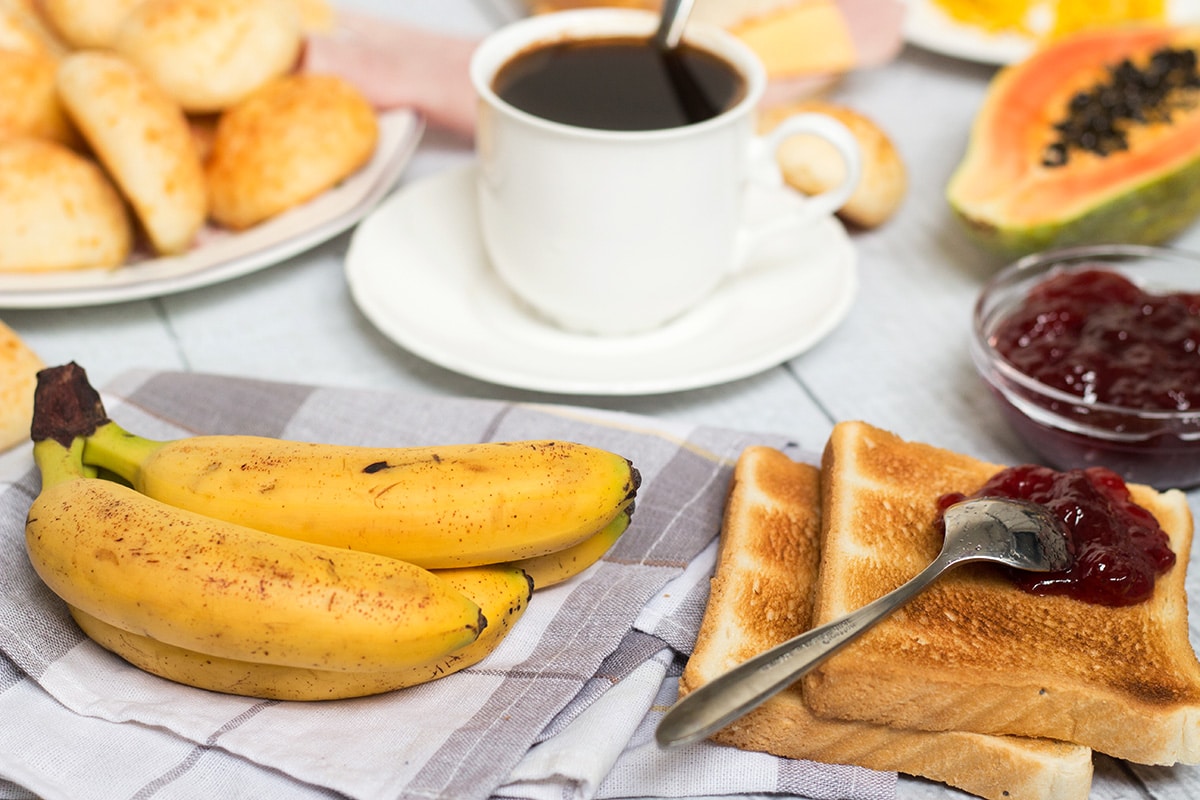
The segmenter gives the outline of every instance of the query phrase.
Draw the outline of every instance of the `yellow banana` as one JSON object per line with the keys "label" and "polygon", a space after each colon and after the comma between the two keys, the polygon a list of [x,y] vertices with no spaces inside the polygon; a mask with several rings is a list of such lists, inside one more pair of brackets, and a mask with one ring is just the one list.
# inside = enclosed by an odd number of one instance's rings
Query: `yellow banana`
{"label": "yellow banana", "polygon": [[397,559],[287,539],[166,505],[117,483],[84,475],[82,437],[63,444],[52,438],[38,439],[36,421],[34,453],[44,484],[26,519],[26,546],[32,564],[45,583],[68,604],[116,627],[180,647],[233,659],[316,669],[374,671],[405,668],[440,658],[474,641],[487,623],[478,605],[431,572]]}
{"label": "yellow banana", "polygon": [[605,527],[632,502],[640,478],[628,459],[602,449],[561,441],[531,441],[402,448],[377,448],[305,443],[249,436],[201,436],[162,442],[140,438],[107,421],[87,437],[85,462],[119,475],[138,491],[167,504],[286,537],[391,556],[431,569],[497,563],[539,556],[577,544]]}
{"label": "yellow banana", "polygon": [[542,589],[562,582],[582,572],[602,557],[626,530],[630,522],[631,509],[627,509],[630,513],[622,513],[597,533],[573,546],[541,556],[510,562],[510,566],[520,568],[530,576],[535,589]]}
{"label": "yellow banana", "polygon": [[528,576],[516,568],[476,567],[438,571],[437,575],[477,603],[490,621],[487,627],[474,642],[446,656],[404,669],[356,672],[308,669],[243,661],[207,655],[168,644],[118,628],[74,607],[70,611],[84,632],[97,643],[145,671],[176,682],[218,692],[271,699],[302,701],[339,699],[383,693],[444,677],[481,661],[495,649],[526,609],[532,588]]}

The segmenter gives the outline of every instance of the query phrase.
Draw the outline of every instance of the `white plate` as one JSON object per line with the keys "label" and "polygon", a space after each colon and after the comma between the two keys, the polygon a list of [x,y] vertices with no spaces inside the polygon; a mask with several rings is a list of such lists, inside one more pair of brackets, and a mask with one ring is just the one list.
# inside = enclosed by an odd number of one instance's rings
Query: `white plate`
{"label": "white plate", "polygon": [[[990,34],[978,28],[961,24],[952,19],[931,0],[909,0],[905,23],[905,37],[907,41],[924,49],[957,58],[982,63],[1000,65],[1013,63],[1026,57],[1038,46],[1035,37],[1010,33]],[[1167,0],[1167,18],[1175,23],[1189,23],[1200,19],[1200,0]],[[1033,32],[1049,30],[1049,18],[1035,10],[1028,22]]]}
{"label": "white plate", "polygon": [[291,210],[243,232],[236,233],[209,228],[202,231],[200,243],[188,253],[178,256],[140,260],[113,270],[87,270],[38,274],[0,274],[0,308],[47,308],[98,305],[165,295],[228,280],[270,266],[327,240],[354,225],[374,207],[398,181],[422,136],[423,122],[417,113],[398,109],[380,115],[380,140],[371,161],[350,178],[304,205]]}
{"label": "white plate", "polygon": [[907,41],[921,48],[944,55],[975,62],[998,65],[1016,62],[1030,54],[1037,42],[1032,37],[1015,34],[991,34],[978,28],[962,24],[949,17],[931,0],[908,0],[904,34]]}
{"label": "white plate", "polygon": [[769,260],[764,259],[727,282],[704,303],[663,328],[648,333],[615,337],[599,337],[562,331],[527,310],[494,276],[477,231],[473,165],[445,172],[404,187],[366,218],[354,233],[345,263],[350,292],[365,315],[388,337],[415,354],[454,371],[497,384],[556,393],[602,395],[654,394],[722,383],[762,371],[802,353],[828,334],[845,316],[857,291],[857,256],[843,227],[833,217],[814,224],[810,235]]}

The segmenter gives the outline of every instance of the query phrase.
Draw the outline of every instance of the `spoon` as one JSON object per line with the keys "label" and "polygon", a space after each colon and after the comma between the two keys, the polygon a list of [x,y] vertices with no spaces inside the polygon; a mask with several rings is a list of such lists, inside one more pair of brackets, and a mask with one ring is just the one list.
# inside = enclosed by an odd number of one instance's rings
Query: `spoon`
{"label": "spoon", "polygon": [[685,61],[682,53],[678,48],[686,21],[691,11],[694,0],[664,0],[660,22],[653,39],[680,108],[688,124],[702,122],[714,116],[720,111],[709,98]]}
{"label": "spoon", "polygon": [[661,49],[672,50],[677,47],[682,36],[684,26],[693,6],[694,0],[664,0],[660,23],[653,40]]}
{"label": "spoon", "polygon": [[990,561],[1033,572],[1065,571],[1072,562],[1062,524],[1043,506],[1020,500],[987,497],[959,502],[945,510],[945,538],[941,552],[931,564],[905,584],[857,610],[769,649],[683,697],[666,713],[656,729],[657,744],[666,747],[699,741],[744,715],[786,687],[926,588],[934,579],[953,566],[974,561]]}

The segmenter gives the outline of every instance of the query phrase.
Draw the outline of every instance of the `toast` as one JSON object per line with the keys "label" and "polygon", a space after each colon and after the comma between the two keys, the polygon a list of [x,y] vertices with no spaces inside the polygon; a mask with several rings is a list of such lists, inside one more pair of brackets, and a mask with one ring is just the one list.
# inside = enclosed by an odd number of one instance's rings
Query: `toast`
{"label": "toast", "polygon": [[[1099,606],[1064,596],[1037,596],[1020,590],[994,565],[976,564],[957,568],[804,678],[807,702],[818,714],[903,727],[1040,737],[1070,741],[1119,758],[1149,765],[1200,762],[1200,665],[1189,642],[1184,578],[1191,548],[1192,518],[1182,491],[1129,486],[1135,502],[1152,512],[1168,535],[1177,563],[1157,580],[1151,599],[1126,607]],[[854,610],[908,580],[933,559],[941,546],[941,535],[934,527],[938,496],[948,492],[970,493],[1001,468],[957,453],[905,440],[861,422],[837,424],[826,446],[822,464],[822,553],[813,611],[814,624],[822,624]]]}
{"label": "toast", "polygon": [[[765,446],[745,449],[735,467],[708,604],[693,653],[681,679],[681,694],[691,691],[745,660],[808,629],[818,568],[820,511],[818,470]],[[952,732],[906,731],[868,723],[816,718],[805,704],[802,685],[798,682],[711,737],[716,742],[787,757],[856,765],[926,777],[987,798],[1015,800],[1083,799],[1088,796],[1092,775],[1091,751],[1085,747],[1053,741]]]}

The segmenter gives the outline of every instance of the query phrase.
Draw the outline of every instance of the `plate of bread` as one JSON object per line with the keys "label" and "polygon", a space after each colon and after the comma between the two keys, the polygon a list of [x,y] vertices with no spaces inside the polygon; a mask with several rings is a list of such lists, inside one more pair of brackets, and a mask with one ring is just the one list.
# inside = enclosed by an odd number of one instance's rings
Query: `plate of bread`
{"label": "plate of bread", "polygon": [[[928,778],[985,798],[1087,800],[1093,784],[1093,753],[1103,753],[1136,766],[1200,763],[1200,664],[1189,641],[1185,579],[1194,528],[1184,493],[1130,484],[1131,499],[1156,518],[1178,559],[1157,579],[1149,599],[1125,606],[1098,605],[1072,596],[1027,593],[994,565],[976,565],[943,577],[906,606],[787,689],[712,736],[715,742],[788,757],[854,765]],[[933,559],[940,545],[935,523],[940,496],[975,491],[1004,467],[901,437],[863,422],[849,421],[836,424],[819,464],[801,463],[772,448],[752,447],[743,452],[735,467],[707,609],[679,689],[683,696],[746,660],[817,625],[839,618],[902,583]]]}
{"label": "plate of bread", "polygon": [[424,120],[411,109],[378,112],[356,86],[337,76],[296,70],[306,35],[320,22],[302,12],[318,6],[297,0],[88,0],[50,0],[34,5],[4,0],[0,9],[0,203],[0,307],[19,308],[95,305],[163,295],[227,280],[279,262],[345,230],[362,218],[397,182],[420,139]]}

